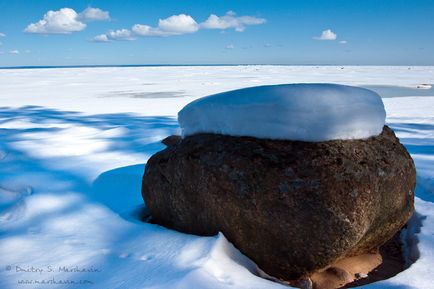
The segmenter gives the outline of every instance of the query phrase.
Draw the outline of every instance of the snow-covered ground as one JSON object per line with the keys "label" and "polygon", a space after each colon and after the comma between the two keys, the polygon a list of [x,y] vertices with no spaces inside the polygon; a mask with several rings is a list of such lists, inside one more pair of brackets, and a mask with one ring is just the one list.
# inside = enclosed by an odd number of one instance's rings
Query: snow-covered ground
{"label": "snow-covered ground", "polygon": [[392,127],[414,158],[417,169],[417,214],[403,239],[408,245],[408,257],[420,256],[409,269],[390,279],[363,288],[433,288],[434,260],[434,94],[427,96],[427,89],[416,89],[417,85],[434,83],[434,67],[427,67],[233,66],[229,67],[161,67],[0,70],[0,288],[173,288],[288,288],[283,285],[257,277],[256,267],[229,244],[223,236],[201,237],[183,234],[140,221],[138,216],[142,207],[140,188],[144,164],[151,155],[164,147],[159,141],[168,135],[180,132],[176,118],[177,112],[189,102],[202,96],[250,86],[302,82],[329,82],[373,87],[399,97],[383,98],[387,114],[386,122]]}

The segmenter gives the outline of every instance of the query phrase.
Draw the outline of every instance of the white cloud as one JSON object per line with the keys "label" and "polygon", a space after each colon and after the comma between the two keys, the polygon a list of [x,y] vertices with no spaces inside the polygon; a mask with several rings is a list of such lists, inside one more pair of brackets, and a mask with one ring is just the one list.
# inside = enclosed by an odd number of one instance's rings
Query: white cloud
{"label": "white cloud", "polygon": [[35,23],[32,23],[27,26],[24,31],[28,33],[45,34],[67,34],[84,30],[87,25],[83,22],[110,20],[109,12],[96,8],[89,7],[79,14],[73,9],[69,8],[65,8],[55,11],[50,10],[44,15],[42,19]]}
{"label": "white cloud", "polygon": [[110,20],[110,16],[108,11],[104,11],[98,8],[96,8],[88,7],[78,15],[79,19],[82,21],[88,22],[91,21],[106,21]]}
{"label": "white cloud", "polygon": [[148,25],[139,24],[135,24],[132,28],[132,30],[136,35],[143,36],[165,36],[156,28],[154,28]]}
{"label": "white cloud", "polygon": [[7,35],[5,34],[0,32],[0,37],[5,37]]}
{"label": "white cloud", "polygon": [[225,48],[228,49],[233,49],[236,47],[232,44],[227,45]]}
{"label": "white cloud", "polygon": [[102,34],[95,36],[92,40],[92,41],[97,42],[109,42],[109,40],[106,34]]}
{"label": "white cloud", "polygon": [[10,49],[9,54],[20,54],[19,50],[11,50]]}
{"label": "white cloud", "polygon": [[[222,30],[232,28],[239,32],[244,31],[247,25],[257,25],[265,23],[266,19],[249,16],[237,16],[234,12],[230,11],[225,15],[220,17],[213,14],[204,22],[200,24],[197,23],[194,18],[186,14],[173,15],[164,19],[159,19],[157,27],[153,27],[149,25],[141,24],[135,24],[130,31],[125,29],[108,32],[108,33],[95,36],[92,41],[99,42],[107,42],[111,40],[135,40],[134,36],[142,36],[149,37],[153,36],[160,37],[164,37],[194,33],[201,29],[220,29]],[[116,34],[121,34],[120,31],[124,31],[125,36],[118,35]]]}
{"label": "white cloud", "polygon": [[[135,40],[135,38],[129,29],[119,29],[117,30],[110,30],[105,34],[108,39],[115,40],[123,40],[128,41]],[[102,39],[101,35],[99,35],[101,38]]]}
{"label": "white cloud", "polygon": [[135,36],[130,30],[126,29],[119,29],[117,30],[110,30],[106,33],[95,36],[92,40],[94,42],[106,43],[112,41],[132,41],[136,39]]}
{"label": "white cloud", "polygon": [[63,8],[55,12],[51,10],[46,13],[42,19],[35,23],[28,25],[24,31],[28,33],[49,34],[71,34],[69,33],[80,31],[86,28],[86,24],[83,23],[78,20],[78,14],[73,9],[69,8]]}
{"label": "white cloud", "polygon": [[319,40],[336,40],[337,36],[335,33],[330,30],[332,29],[327,29],[322,32],[321,36],[317,37],[313,37],[314,39]]}
{"label": "white cloud", "polygon": [[184,14],[180,14],[178,15],[173,15],[165,19],[160,19],[158,24],[158,28],[162,31],[163,31],[176,34],[181,34],[192,33],[197,32],[199,28],[198,25],[194,19],[189,15]]}
{"label": "white cloud", "polygon": [[163,19],[159,19],[158,27],[152,27],[148,25],[136,24],[132,27],[132,31],[136,34],[140,36],[169,36],[187,34],[197,32],[199,28],[199,26],[195,20],[189,15],[183,14],[173,15],[167,18]]}
{"label": "white cloud", "polygon": [[225,16],[218,16],[214,14],[211,14],[206,21],[200,24],[201,28],[208,29],[220,29],[224,30],[225,29],[234,28],[236,32],[241,32],[245,30],[246,26],[264,24],[267,20],[263,18],[259,18],[251,16],[236,16],[236,13],[232,11],[228,11]]}
{"label": "white cloud", "polygon": [[345,40],[343,40],[338,42],[341,44],[345,44],[349,43]]}

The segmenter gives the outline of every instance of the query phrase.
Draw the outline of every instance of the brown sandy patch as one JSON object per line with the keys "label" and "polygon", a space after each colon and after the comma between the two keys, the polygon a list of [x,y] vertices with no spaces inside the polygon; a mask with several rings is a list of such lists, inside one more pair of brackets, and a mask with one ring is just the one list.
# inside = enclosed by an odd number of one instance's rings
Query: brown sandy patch
{"label": "brown sandy patch", "polygon": [[353,283],[347,284],[345,288],[357,287],[378,281],[388,279],[392,277],[405,270],[406,268],[405,260],[403,254],[402,248],[402,244],[400,240],[400,232],[398,232],[393,238],[380,247],[380,253],[382,257],[383,261],[379,266],[369,273],[367,277],[365,278],[354,281]]}
{"label": "brown sandy patch", "polygon": [[312,283],[314,289],[334,289],[339,288],[358,279],[368,276],[368,274],[382,263],[382,256],[378,253],[373,253],[371,254],[366,254],[345,258],[333,264],[324,270],[316,273],[311,276]]}
{"label": "brown sandy patch", "polygon": [[293,286],[305,289],[341,289],[361,286],[381,280],[387,279],[394,276],[405,269],[405,261],[403,256],[402,247],[400,240],[400,232],[397,232],[393,238],[380,247],[379,251],[375,252],[342,259],[321,271],[314,274],[308,279],[299,280],[289,283]]}

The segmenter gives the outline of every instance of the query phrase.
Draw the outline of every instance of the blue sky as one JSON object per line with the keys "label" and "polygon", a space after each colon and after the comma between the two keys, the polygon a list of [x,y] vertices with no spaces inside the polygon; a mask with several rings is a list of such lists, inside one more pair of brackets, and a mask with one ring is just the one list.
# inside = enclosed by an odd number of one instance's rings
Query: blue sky
{"label": "blue sky", "polygon": [[144,64],[325,64],[396,65],[434,65],[434,1],[369,0],[357,1],[346,0],[324,1],[294,0],[282,1],[166,1],[162,0],[142,1],[72,1],[52,0],[6,1],[0,0],[0,66]]}

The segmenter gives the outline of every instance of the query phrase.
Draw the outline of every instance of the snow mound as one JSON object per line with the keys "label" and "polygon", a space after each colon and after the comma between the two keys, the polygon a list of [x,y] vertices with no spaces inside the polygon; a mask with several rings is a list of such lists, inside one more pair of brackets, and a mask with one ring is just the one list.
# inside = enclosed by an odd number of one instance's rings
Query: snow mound
{"label": "snow mound", "polygon": [[248,136],[260,138],[294,140],[315,142],[339,139],[361,139],[379,135],[382,131],[385,121],[385,110],[381,97],[376,93],[368,89],[334,84],[288,84],[253,87],[225,92],[205,97],[192,102],[185,106],[178,114],[178,119],[184,137],[200,133],[215,133],[236,136]]}

